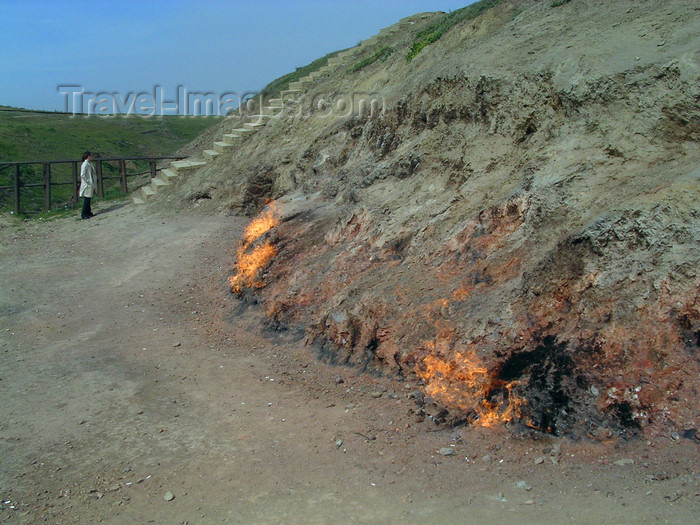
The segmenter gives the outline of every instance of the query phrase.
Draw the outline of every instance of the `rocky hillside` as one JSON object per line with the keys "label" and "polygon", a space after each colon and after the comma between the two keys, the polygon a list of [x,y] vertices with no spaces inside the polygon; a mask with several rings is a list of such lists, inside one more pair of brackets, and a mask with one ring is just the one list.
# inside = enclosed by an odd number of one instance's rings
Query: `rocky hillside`
{"label": "rocky hillside", "polygon": [[[280,222],[257,241],[274,245],[274,256],[239,295],[266,310],[273,328],[299,330],[322,359],[419,381],[424,392],[415,398],[432,418],[487,424],[508,421],[558,434],[605,436],[611,432],[691,431],[700,425],[697,396],[700,385],[700,206],[700,88],[698,35],[700,8],[684,0],[570,0],[512,0],[499,2],[473,19],[463,19],[409,62],[406,57],[419,31],[439,24],[445,13],[420,14],[407,19],[357,51],[342,65],[317,79],[256,133],[165,193],[163,202],[255,215],[270,200]],[[350,104],[359,98],[375,98],[374,112]],[[216,132],[241,126],[237,116],[228,118]],[[209,147],[203,139],[193,150]]]}

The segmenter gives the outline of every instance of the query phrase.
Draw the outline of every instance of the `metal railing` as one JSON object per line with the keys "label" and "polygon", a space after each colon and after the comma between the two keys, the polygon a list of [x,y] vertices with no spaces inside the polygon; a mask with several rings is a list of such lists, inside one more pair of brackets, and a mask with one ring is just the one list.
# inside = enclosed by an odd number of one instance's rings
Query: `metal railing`
{"label": "metal railing", "polygon": [[[72,196],[67,199],[62,199],[62,204],[71,201],[76,205],[79,199],[80,173],[81,160],[68,160],[30,161],[18,162],[0,162],[0,173],[7,169],[12,170],[12,185],[0,186],[0,192],[12,192],[14,213],[18,215],[22,210],[22,192],[32,188],[43,189],[43,211],[51,210],[52,202],[52,188],[59,186],[72,186]],[[156,163],[161,160],[180,160],[187,156],[153,156],[151,157],[109,157],[93,159],[97,178],[97,197],[104,197],[105,191],[105,181],[118,179],[122,193],[128,193],[128,178],[149,174],[154,178],[160,169]],[[71,166],[68,176],[64,176],[61,181],[52,179],[52,166],[68,164]],[[127,169],[127,162],[135,163],[139,161],[149,163],[149,170],[130,174]],[[23,182],[23,169],[27,172],[26,167],[32,173],[34,182]],[[104,166],[109,165],[113,170],[116,162],[116,175],[105,174]],[[41,166],[39,178],[37,176],[37,169],[31,166]]]}

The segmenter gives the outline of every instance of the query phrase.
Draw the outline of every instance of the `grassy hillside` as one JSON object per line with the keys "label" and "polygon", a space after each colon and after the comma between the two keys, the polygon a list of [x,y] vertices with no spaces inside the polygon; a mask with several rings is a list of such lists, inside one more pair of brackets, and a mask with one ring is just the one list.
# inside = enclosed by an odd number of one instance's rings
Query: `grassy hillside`
{"label": "grassy hillside", "polygon": [[169,155],[190,141],[206,128],[217,123],[221,117],[181,117],[173,116],[144,118],[135,116],[123,117],[73,116],[67,113],[34,111],[0,106],[0,161],[29,161],[79,158],[82,152],[88,149],[102,156],[128,156]]}

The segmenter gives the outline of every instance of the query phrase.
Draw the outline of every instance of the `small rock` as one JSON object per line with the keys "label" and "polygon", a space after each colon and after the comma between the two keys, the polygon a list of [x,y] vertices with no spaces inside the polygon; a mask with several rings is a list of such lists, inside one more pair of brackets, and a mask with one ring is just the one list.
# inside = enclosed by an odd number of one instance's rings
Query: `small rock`
{"label": "small rock", "polygon": [[379,398],[382,396],[382,392],[380,391],[374,391],[370,393],[370,396],[373,398]]}
{"label": "small rock", "polygon": [[446,448],[441,448],[439,451],[440,455],[445,456],[451,456],[456,454],[455,450],[456,449],[448,447],[444,447]]}
{"label": "small rock", "polygon": [[634,460],[632,459],[621,459],[613,462],[613,464],[618,466],[622,466],[630,464],[634,464]]}
{"label": "small rock", "polygon": [[167,491],[163,497],[165,501],[172,501],[175,497],[174,493],[170,491]]}
{"label": "small rock", "polygon": [[490,455],[486,455],[481,458],[483,463],[489,463],[491,462],[491,458]]}
{"label": "small rock", "polygon": [[522,480],[521,480],[515,483],[516,488],[523,489],[527,491],[529,491],[533,488],[532,487],[528,485],[526,481]]}
{"label": "small rock", "polygon": [[181,342],[176,342],[171,346],[175,347],[179,347],[181,346]]}
{"label": "small rock", "polygon": [[448,411],[442,408],[435,403],[431,402],[425,404],[424,409],[425,414],[438,424],[444,422],[447,415]]}
{"label": "small rock", "polygon": [[534,501],[532,500],[527,500],[522,504],[527,505],[533,505],[534,503]]}
{"label": "small rock", "polygon": [[411,393],[414,399],[417,404],[422,406],[424,404],[424,400],[425,396],[423,392],[419,390],[415,390]]}
{"label": "small rock", "polygon": [[336,384],[340,384],[344,383],[344,379],[340,376],[336,376],[335,378],[335,382]]}
{"label": "small rock", "polygon": [[534,461],[535,464],[538,465],[544,463],[545,459],[544,456],[539,456],[541,457],[537,457]]}
{"label": "small rock", "polygon": [[343,443],[342,439],[338,439],[337,441],[336,439],[335,445],[336,449],[340,447]]}
{"label": "small rock", "polygon": [[680,439],[680,436],[678,432],[672,432],[670,437],[671,437],[672,440],[677,441]]}
{"label": "small rock", "polygon": [[684,438],[685,439],[689,439],[694,440],[692,439],[697,439],[697,436],[696,429],[690,428],[692,429],[687,429],[682,431],[680,435],[680,437]]}

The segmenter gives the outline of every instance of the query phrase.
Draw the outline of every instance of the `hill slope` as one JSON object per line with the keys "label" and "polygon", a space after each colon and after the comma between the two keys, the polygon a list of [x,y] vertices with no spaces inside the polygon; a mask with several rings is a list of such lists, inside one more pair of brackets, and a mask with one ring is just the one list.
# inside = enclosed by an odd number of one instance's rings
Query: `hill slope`
{"label": "hill slope", "polygon": [[[430,398],[421,410],[436,418],[467,419],[484,425],[507,420],[559,434],[698,428],[699,420],[696,397],[700,382],[700,274],[700,217],[696,206],[700,190],[700,82],[697,40],[700,10],[683,1],[572,1],[556,7],[551,1],[505,0],[472,20],[462,20],[407,63],[406,56],[418,32],[439,22],[444,13],[411,16],[353,62],[318,80],[290,108],[232,153],[223,155],[166,194],[168,202],[193,202],[219,210],[255,210],[272,198],[282,222],[262,239],[274,244],[276,255],[251,288],[239,293],[268,311],[272,327],[301,329],[323,359],[401,376],[419,375]],[[345,111],[352,94],[373,93],[386,110],[365,116]],[[398,50],[362,67],[354,67],[382,47]],[[232,117],[220,129],[237,125]]]}

